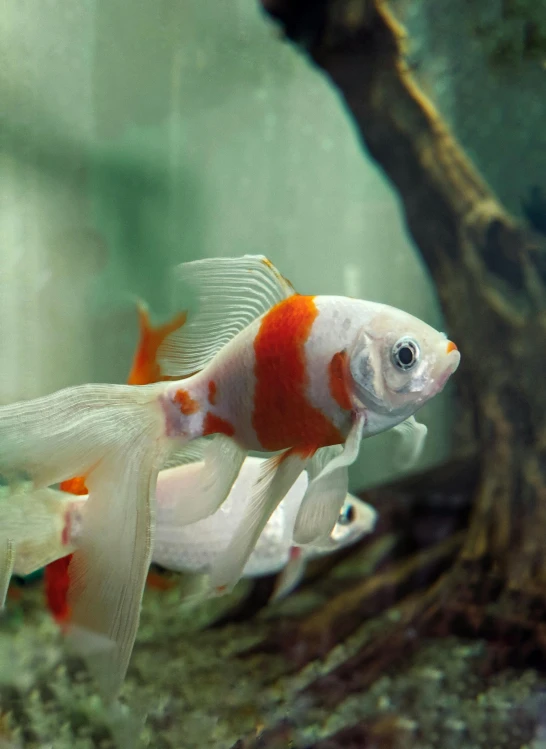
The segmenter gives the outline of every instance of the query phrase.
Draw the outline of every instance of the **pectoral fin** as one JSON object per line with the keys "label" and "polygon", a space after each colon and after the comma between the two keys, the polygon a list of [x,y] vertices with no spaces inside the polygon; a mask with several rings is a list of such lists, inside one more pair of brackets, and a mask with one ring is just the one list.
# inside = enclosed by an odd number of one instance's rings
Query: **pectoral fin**
{"label": "pectoral fin", "polygon": [[424,446],[428,430],[424,424],[417,422],[413,416],[412,416],[392,429],[399,436],[399,443],[396,450],[395,459],[397,466],[401,468],[409,468],[416,463],[422,453]]}
{"label": "pectoral fin", "polygon": [[288,562],[278,577],[270,600],[275,601],[280,600],[285,597],[297,587],[303,578],[305,571],[306,563],[301,548],[293,546],[290,551],[290,557]]}
{"label": "pectoral fin", "polygon": [[311,479],[296,518],[294,533],[294,542],[298,544],[320,543],[322,545],[335,544],[329,536],[337,520],[348,491],[348,466],[352,464],[358,455],[365,419],[364,414],[358,414],[345,443],[343,451],[331,460]]}
{"label": "pectoral fin", "polygon": [[305,467],[306,459],[299,454],[291,450],[267,460],[263,466],[246,513],[243,517],[227,549],[223,552],[211,571],[211,584],[218,593],[229,592],[241,577],[244,568],[264,528],[274,511]]}
{"label": "pectoral fin", "polygon": [[[246,456],[246,451],[230,438],[219,433],[205,443],[200,461],[186,465],[183,469],[171,468],[161,472],[161,480],[158,486],[158,499],[163,505],[162,498],[163,494],[169,497],[169,520],[178,525],[189,525],[212,515],[226,499],[237,477]],[[164,505],[164,515],[168,511]]]}
{"label": "pectoral fin", "polygon": [[299,546],[293,546],[290,550],[290,557],[285,567],[278,577],[270,601],[279,601],[291,593],[301,582],[305,573],[306,562],[302,551]]}

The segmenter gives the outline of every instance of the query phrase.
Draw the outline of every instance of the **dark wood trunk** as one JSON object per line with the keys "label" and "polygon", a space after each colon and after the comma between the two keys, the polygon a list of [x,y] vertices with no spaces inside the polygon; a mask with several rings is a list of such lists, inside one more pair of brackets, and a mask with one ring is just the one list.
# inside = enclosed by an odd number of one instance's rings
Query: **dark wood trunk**
{"label": "dark wood trunk", "polygon": [[[546,389],[543,379],[546,366],[546,245],[543,237],[520,225],[500,204],[412,76],[403,56],[404,32],[383,0],[263,0],[264,7],[280,21],[289,37],[302,45],[342,94],[362,138],[362,145],[385,171],[402,198],[407,224],[437,287],[450,338],[457,342],[463,361],[454,379],[457,387],[457,439],[459,456],[473,456],[473,461],[455,464],[458,472],[477,470],[471,497],[472,507],[465,531],[366,580],[302,622],[288,638],[304,656],[292,668],[321,655],[354,628],[351,623],[398,602],[398,622],[352,658],[306,688],[306,694],[316,702],[335,706],[353,691],[363,689],[395,660],[418,646],[418,637],[409,642],[407,628],[433,634],[456,632],[501,640],[508,663],[546,665],[546,508]],[[263,737],[260,747],[276,746],[279,727]],[[263,647],[283,647],[281,637]]]}

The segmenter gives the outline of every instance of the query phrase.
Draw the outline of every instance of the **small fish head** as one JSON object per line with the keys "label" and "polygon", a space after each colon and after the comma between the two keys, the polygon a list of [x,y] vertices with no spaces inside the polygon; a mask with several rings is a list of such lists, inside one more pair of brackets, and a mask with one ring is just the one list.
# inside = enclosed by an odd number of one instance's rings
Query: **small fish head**
{"label": "small fish head", "polygon": [[458,368],[460,357],[457,348],[445,335],[418,319],[400,310],[382,305],[368,323],[359,332],[349,356],[349,365],[353,388],[355,409],[365,409],[374,414],[385,415],[395,423],[410,416],[427,401],[442,390],[450,376]]}
{"label": "small fish head", "polygon": [[337,521],[331,533],[331,538],[339,549],[352,544],[358,541],[365,535],[372,532],[376,521],[376,511],[369,505],[356,497],[348,494],[346,498]]}

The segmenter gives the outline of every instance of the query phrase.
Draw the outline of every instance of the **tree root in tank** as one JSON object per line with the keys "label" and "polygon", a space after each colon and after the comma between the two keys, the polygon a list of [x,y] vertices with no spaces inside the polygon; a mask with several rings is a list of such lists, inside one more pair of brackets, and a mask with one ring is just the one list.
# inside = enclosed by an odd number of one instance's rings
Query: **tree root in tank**
{"label": "tree root in tank", "polygon": [[[476,455],[480,466],[472,495],[472,509],[466,529],[357,585],[296,626],[286,641],[297,668],[324,654],[364,618],[376,616],[390,604],[392,613],[381,633],[336,668],[304,689],[312,704],[336,705],[354,691],[361,691],[417,646],[421,637],[454,634],[484,638],[490,643],[485,672],[511,665],[546,667],[546,301],[546,244],[544,237],[518,224],[503,208],[478,173],[433,106],[418,87],[404,59],[404,32],[383,0],[262,0],[265,8],[280,21],[287,35],[302,45],[340,91],[362,137],[363,145],[391,179],[402,198],[407,224],[435,282],[450,334],[462,351],[462,364],[455,379],[458,389],[457,438],[467,453]],[[333,739],[327,746],[394,746],[387,735],[373,744],[373,726],[354,726],[355,738]],[[276,726],[256,741],[240,742],[241,747],[281,747],[287,726]],[[263,644],[263,649],[283,647],[282,636]]]}

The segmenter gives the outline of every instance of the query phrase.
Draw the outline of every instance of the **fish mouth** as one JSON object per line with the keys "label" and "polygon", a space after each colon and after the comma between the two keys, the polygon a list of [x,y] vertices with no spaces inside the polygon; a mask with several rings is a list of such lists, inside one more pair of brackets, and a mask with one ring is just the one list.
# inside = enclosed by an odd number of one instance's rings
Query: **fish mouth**
{"label": "fish mouth", "polygon": [[450,359],[452,356],[452,361],[450,364],[440,376],[435,385],[433,391],[434,395],[439,394],[444,388],[447,382],[451,376],[457,369],[459,365],[460,360],[460,356],[457,350],[453,350],[450,355]]}

